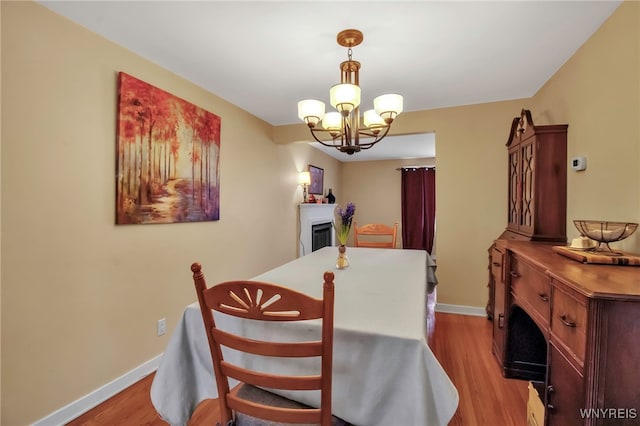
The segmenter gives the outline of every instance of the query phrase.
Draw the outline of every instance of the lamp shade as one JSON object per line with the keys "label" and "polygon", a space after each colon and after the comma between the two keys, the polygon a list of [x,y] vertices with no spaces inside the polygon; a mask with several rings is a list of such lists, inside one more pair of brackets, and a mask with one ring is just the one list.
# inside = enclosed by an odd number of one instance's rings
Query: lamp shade
{"label": "lamp shade", "polygon": [[402,112],[403,108],[403,96],[396,94],[386,94],[376,97],[374,100],[374,108],[377,114],[381,116],[385,121],[387,123],[393,122],[394,118]]}
{"label": "lamp shade", "polygon": [[310,176],[310,172],[308,171],[303,171],[298,173],[298,184],[301,185],[309,185],[311,182]]}
{"label": "lamp shade", "polygon": [[300,119],[304,121],[309,125],[313,127],[322,120],[325,114],[325,104],[320,101],[312,99],[306,99],[298,102],[298,115]]}
{"label": "lamp shade", "polygon": [[325,116],[322,122],[323,126],[326,130],[333,131],[340,131],[342,123],[342,117],[340,113],[336,112],[328,112]]}
{"label": "lamp shade", "polygon": [[377,114],[375,110],[371,109],[364,112],[363,117],[363,121],[365,126],[373,129],[382,127],[386,126],[386,124],[381,116]]}
{"label": "lamp shade", "polygon": [[331,87],[330,92],[330,104],[340,112],[345,111],[348,113],[360,105],[361,91],[360,87],[353,84],[341,83],[343,84],[337,84]]}

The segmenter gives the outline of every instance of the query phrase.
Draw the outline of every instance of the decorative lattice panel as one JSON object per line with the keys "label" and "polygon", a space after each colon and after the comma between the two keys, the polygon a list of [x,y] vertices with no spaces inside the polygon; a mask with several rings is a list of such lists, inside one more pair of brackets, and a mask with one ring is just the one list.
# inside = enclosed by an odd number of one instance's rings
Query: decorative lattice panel
{"label": "decorative lattice panel", "polygon": [[515,224],[519,223],[518,212],[519,212],[518,203],[518,157],[519,159],[518,151],[512,151],[509,156],[509,180],[510,184],[509,191],[509,204],[508,221]]}
{"label": "decorative lattice panel", "polygon": [[521,215],[520,225],[529,227],[533,227],[534,207],[534,169],[535,165],[534,156],[534,144],[528,144],[523,146],[522,153],[522,192]]}

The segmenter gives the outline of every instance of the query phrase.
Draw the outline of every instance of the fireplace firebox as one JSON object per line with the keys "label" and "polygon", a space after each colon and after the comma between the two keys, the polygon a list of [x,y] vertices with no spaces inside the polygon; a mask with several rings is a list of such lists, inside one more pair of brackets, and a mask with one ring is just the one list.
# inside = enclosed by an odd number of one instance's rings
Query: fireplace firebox
{"label": "fireplace firebox", "polygon": [[332,225],[330,221],[326,223],[312,225],[312,251],[318,250],[326,246],[331,246],[332,242]]}
{"label": "fireplace firebox", "polygon": [[[299,205],[299,249],[298,256],[303,256],[325,246],[335,246],[335,232],[332,232],[331,225],[335,217],[336,204],[319,204],[303,203]],[[317,232],[323,236],[317,235],[314,231],[314,226],[322,226]],[[329,229],[326,228],[328,224]]]}

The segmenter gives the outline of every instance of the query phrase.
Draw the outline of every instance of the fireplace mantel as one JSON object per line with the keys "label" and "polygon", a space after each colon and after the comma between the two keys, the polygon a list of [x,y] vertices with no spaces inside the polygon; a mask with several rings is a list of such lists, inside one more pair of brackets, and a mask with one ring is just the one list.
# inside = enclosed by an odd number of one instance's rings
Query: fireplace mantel
{"label": "fireplace mantel", "polygon": [[[307,203],[299,205],[300,234],[298,258],[312,252],[312,226],[317,224],[332,223],[334,220],[334,213],[337,206],[336,204],[318,204]],[[332,246],[335,246],[335,232],[331,232],[331,240]]]}

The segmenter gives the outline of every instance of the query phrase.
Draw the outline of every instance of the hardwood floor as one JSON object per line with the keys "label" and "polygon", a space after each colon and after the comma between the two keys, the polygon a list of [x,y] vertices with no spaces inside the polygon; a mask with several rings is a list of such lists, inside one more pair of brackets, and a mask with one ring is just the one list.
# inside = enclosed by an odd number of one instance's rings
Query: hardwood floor
{"label": "hardwood floor", "polygon": [[[85,413],[67,424],[67,426],[112,426],[116,425],[121,426],[165,426],[169,424],[162,420],[155,410],[150,399],[150,389],[154,374],[151,374],[93,409]],[[206,400],[201,403],[193,414],[189,423],[190,426],[213,425],[220,421],[217,400]]]}
{"label": "hardwood floor", "polygon": [[[430,347],[458,390],[460,399],[458,409],[448,426],[491,426],[526,425],[527,382],[523,381],[503,378],[497,363],[491,353],[491,322],[484,318],[451,314],[435,313],[435,320],[431,316],[428,339]],[[70,426],[90,425],[94,426],[113,425],[167,425],[157,414],[150,401],[149,393],[153,375],[150,375],[102,404],[69,423]],[[189,425],[215,425],[219,413],[216,400],[208,400],[200,404],[191,419]]]}
{"label": "hardwood floor", "polygon": [[458,390],[460,400],[458,409],[448,426],[513,425],[526,425],[526,407],[528,396],[527,381],[506,379],[502,375],[497,362],[491,352],[492,333],[491,322],[485,318],[451,314],[436,313],[435,330],[429,338],[430,347]]}

